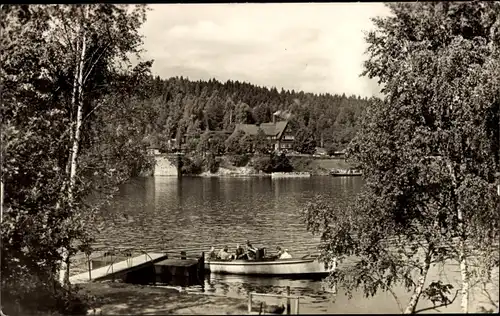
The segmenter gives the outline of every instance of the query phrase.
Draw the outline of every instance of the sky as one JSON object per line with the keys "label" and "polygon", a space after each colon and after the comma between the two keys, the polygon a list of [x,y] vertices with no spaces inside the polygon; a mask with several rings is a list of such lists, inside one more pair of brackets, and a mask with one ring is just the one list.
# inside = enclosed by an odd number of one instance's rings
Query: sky
{"label": "sky", "polygon": [[380,94],[376,80],[360,76],[363,70],[363,61],[367,59],[364,32],[373,29],[372,17],[389,15],[389,10],[381,3],[256,3],[252,4],[152,4],[145,23],[141,29],[144,39],[145,59],[154,59],[153,73],[163,78],[182,76],[194,80],[207,80],[214,78],[220,81],[235,80],[249,82],[256,85],[281,89],[319,93],[353,94],[367,97]]}

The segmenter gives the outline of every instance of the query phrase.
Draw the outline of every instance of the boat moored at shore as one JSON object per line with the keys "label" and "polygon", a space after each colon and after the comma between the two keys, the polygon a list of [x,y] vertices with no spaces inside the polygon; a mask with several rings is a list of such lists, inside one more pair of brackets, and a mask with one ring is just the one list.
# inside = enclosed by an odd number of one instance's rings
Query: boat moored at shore
{"label": "boat moored at shore", "polygon": [[330,171],[330,175],[335,176],[362,176],[362,171],[357,169],[333,169]]}
{"label": "boat moored at shore", "polygon": [[306,277],[313,276],[326,275],[334,269],[334,266],[330,269],[323,263],[318,261],[316,258],[292,258],[290,259],[283,259],[256,261],[239,260],[227,261],[213,260],[205,262],[205,269],[210,270],[211,273],[224,274],[248,275],[271,276],[302,276]]}
{"label": "boat moored at shore", "polygon": [[307,172],[275,172],[271,173],[271,179],[280,178],[298,178],[311,177],[311,173]]}

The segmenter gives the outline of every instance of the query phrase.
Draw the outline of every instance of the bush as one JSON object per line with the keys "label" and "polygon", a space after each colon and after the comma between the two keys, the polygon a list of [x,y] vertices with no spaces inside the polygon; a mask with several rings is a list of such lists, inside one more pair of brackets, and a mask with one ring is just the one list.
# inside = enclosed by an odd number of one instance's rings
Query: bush
{"label": "bush", "polygon": [[283,153],[280,155],[271,154],[272,172],[289,172],[293,171],[293,167],[290,163],[289,158]]}
{"label": "bush", "polygon": [[245,133],[241,130],[235,133],[234,133],[225,140],[225,148],[227,153],[237,155],[244,154],[245,152],[241,145],[241,141],[244,136],[245,138]]}
{"label": "bush", "polygon": [[196,157],[192,159],[186,156],[183,156],[181,160],[181,174],[190,175],[195,175],[199,174],[203,172],[203,161],[197,157]]}
{"label": "bush", "polygon": [[205,164],[207,168],[211,173],[215,173],[218,171],[220,164],[221,161],[220,158],[216,158],[213,154],[209,154],[206,159],[205,162]]}
{"label": "bush", "polygon": [[336,150],[336,146],[335,146],[332,144],[325,147],[327,155],[331,156],[335,155]]}
{"label": "bush", "polygon": [[290,163],[289,158],[284,154],[279,155],[273,154],[269,154],[271,155],[261,156],[255,157],[253,160],[252,165],[256,170],[266,172],[264,173],[279,172],[289,172],[293,171],[293,167]]}
{"label": "bush", "polygon": [[297,133],[293,143],[293,149],[298,152],[300,153],[307,154],[314,154],[316,147],[317,144],[313,134],[311,130],[307,128],[301,128]]}
{"label": "bush", "polygon": [[311,169],[311,167],[312,159],[308,158],[299,157],[294,159],[290,162],[293,168],[293,170],[298,171],[307,171]]}
{"label": "bush", "polygon": [[229,156],[229,159],[232,164],[237,167],[242,167],[247,165],[250,159],[249,155],[245,154],[240,154],[242,155],[233,155]]}
{"label": "bush", "polygon": [[35,277],[28,277],[17,281],[16,284],[3,284],[1,294],[2,298],[3,312],[8,315],[38,315],[54,314],[69,315],[85,315],[90,308],[93,298],[81,292],[79,287],[73,286],[69,289],[64,288],[55,280],[45,282]]}
{"label": "bush", "polygon": [[270,156],[258,156],[260,157],[255,157],[253,160],[252,165],[256,170],[266,172],[264,173],[269,173],[273,171],[273,167],[272,160]]}

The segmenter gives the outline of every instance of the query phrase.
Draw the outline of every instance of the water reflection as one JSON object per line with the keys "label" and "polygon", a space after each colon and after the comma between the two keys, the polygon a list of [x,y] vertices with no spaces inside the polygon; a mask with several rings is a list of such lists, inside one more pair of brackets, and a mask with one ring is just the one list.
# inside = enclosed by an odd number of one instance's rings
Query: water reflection
{"label": "water reflection", "polygon": [[[301,297],[301,311],[306,314],[313,313],[401,313],[394,298],[391,293],[380,291],[373,297],[366,297],[361,290],[353,292],[353,296],[350,300],[341,287],[336,294],[329,291],[320,280],[296,280],[284,278],[263,278],[247,276],[225,275],[210,274],[205,282],[205,289],[210,292],[231,297],[246,298],[250,292],[281,294],[285,294],[287,286],[291,288],[290,295]],[[451,283],[455,289],[460,289],[460,274],[455,264],[449,262],[446,266],[436,265],[431,268],[427,280],[435,280],[438,275],[441,280]],[[475,312],[479,310],[480,306],[491,307],[485,300],[484,295],[478,288],[473,288],[470,293],[470,311]],[[395,286],[393,289],[403,306],[410,300],[410,293],[406,292],[402,286]],[[447,307],[440,308],[440,312],[451,313],[460,313],[460,301],[458,299]],[[498,268],[493,273],[496,286],[490,287],[490,295],[498,298]],[[258,298],[269,304],[275,304],[283,302],[275,298]],[[433,306],[430,302],[423,299],[419,304],[419,308],[425,308]],[[428,310],[427,313],[433,313],[433,310]]]}
{"label": "water reflection", "polygon": [[319,240],[306,231],[299,212],[307,200],[319,193],[326,194],[333,202],[349,198],[358,191],[362,183],[360,178],[315,177],[300,179],[271,179],[267,177],[231,178],[150,177],[135,179],[122,187],[119,195],[105,213],[106,228],[98,238],[99,243],[107,245],[133,247],[155,251],[171,251],[186,250],[193,253],[208,250],[211,245],[220,247],[226,244],[231,247],[248,239],[258,246],[274,247],[279,244],[290,249],[294,255],[300,256],[314,249]]}

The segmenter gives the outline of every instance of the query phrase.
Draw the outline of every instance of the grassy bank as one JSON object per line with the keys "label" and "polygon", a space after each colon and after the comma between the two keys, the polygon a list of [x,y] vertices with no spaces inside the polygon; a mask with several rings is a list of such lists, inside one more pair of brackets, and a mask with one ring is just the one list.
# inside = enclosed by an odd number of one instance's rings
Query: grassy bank
{"label": "grassy bank", "polygon": [[342,158],[322,159],[316,159],[305,157],[290,157],[290,161],[295,171],[300,172],[309,172],[314,175],[329,175],[330,169],[346,169],[354,167]]}
{"label": "grassy bank", "polygon": [[[80,285],[81,291],[94,297],[94,300],[90,315],[103,315],[158,315],[175,314],[208,315],[221,315],[244,314],[247,310],[247,301],[244,299],[230,298],[202,293],[193,293],[181,292],[177,289],[135,285],[122,283],[92,283]],[[257,304],[252,308],[257,310]]]}

